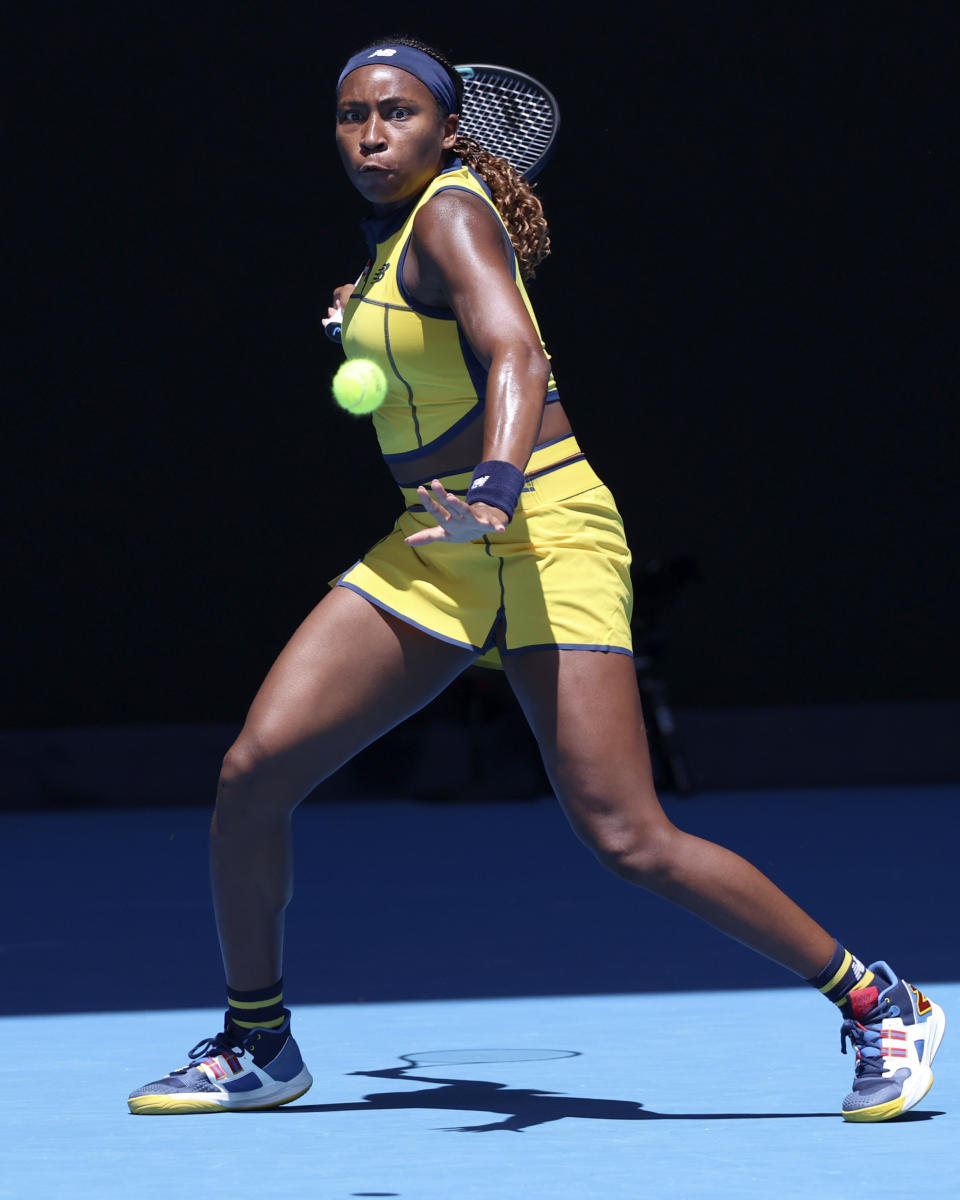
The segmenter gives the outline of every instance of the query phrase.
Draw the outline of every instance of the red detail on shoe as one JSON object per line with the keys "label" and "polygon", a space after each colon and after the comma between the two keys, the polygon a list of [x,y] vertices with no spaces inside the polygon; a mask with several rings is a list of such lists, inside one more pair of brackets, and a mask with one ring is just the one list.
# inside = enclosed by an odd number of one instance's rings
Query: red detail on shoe
{"label": "red detail on shoe", "polygon": [[865,1017],[876,1008],[879,994],[878,988],[874,986],[869,986],[864,988],[852,990],[847,996],[854,1019],[858,1021]]}
{"label": "red detail on shoe", "polygon": [[220,1079],[225,1078],[225,1072],[215,1058],[208,1058],[202,1061],[211,1071],[215,1079]]}
{"label": "red detail on shoe", "polygon": [[913,985],[909,985],[911,990],[916,998],[918,1015],[923,1016],[927,1015],[931,1010],[932,1006],[930,1001]]}

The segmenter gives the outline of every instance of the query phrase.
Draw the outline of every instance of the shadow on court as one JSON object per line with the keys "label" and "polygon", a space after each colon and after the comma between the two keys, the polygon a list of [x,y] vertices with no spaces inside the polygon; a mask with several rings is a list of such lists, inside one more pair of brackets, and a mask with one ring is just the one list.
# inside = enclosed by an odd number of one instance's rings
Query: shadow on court
{"label": "shadow on court", "polygon": [[[721,1120],[769,1120],[811,1118],[837,1120],[837,1112],[801,1112],[664,1113],[645,1109],[641,1102],[574,1096],[525,1088],[512,1088],[506,1084],[483,1080],[461,1080],[407,1073],[409,1068],[400,1067],[381,1070],[351,1072],[351,1074],[386,1080],[403,1080],[434,1085],[429,1088],[405,1092],[373,1092],[359,1102],[288,1106],[270,1111],[272,1115],[349,1112],[378,1112],[386,1110],[425,1110],[492,1113],[504,1113],[504,1120],[473,1124],[439,1127],[446,1132],[478,1133],[500,1131],[523,1132],[532,1127],[566,1119],[631,1121],[670,1120],[710,1121]],[[914,1112],[904,1115],[901,1121],[928,1120],[944,1114],[933,1111]]]}

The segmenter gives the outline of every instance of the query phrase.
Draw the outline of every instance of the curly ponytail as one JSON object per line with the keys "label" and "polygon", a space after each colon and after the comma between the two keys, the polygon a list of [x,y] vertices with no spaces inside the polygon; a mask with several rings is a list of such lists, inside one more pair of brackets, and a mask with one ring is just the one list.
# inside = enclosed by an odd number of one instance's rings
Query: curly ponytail
{"label": "curly ponytail", "polygon": [[459,135],[452,152],[482,177],[490,189],[494,203],[506,227],[515,250],[521,275],[524,280],[533,279],[536,269],[550,253],[550,241],[548,227],[541,202],[526,179],[506,160],[489,152],[470,136]]}
{"label": "curly ponytail", "polygon": [[[549,254],[551,249],[548,227],[541,202],[528,181],[505,159],[488,151],[473,138],[460,133],[452,152],[481,177],[490,189],[493,201],[505,225],[516,253],[521,276],[525,282],[533,278],[537,268]],[[418,39],[402,35],[377,39],[363,49],[393,44],[402,44],[430,55],[446,70],[452,81],[459,101],[463,98],[463,80],[452,63],[439,51]],[[443,116],[449,115],[437,101]]]}

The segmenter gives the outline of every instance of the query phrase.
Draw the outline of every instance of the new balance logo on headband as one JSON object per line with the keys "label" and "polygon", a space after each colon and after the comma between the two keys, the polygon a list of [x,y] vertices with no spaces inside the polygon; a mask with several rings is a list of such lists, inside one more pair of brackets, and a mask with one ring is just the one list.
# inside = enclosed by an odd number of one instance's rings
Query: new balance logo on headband
{"label": "new balance logo on headband", "polygon": [[338,92],[347,76],[355,70],[372,63],[377,58],[387,59],[422,82],[444,106],[446,113],[459,112],[459,99],[454,81],[439,62],[426,53],[401,44],[397,46],[366,47],[349,60],[338,78],[337,87]]}

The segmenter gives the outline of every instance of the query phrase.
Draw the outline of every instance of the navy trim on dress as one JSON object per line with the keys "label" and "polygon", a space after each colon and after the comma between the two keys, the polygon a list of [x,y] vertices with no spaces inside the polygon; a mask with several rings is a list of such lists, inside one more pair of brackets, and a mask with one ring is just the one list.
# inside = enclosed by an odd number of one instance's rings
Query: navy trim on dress
{"label": "navy trim on dress", "polygon": [[444,433],[432,441],[410,451],[382,455],[384,462],[388,463],[402,462],[422,455],[427,452],[443,446],[459,433],[484,410],[484,402],[481,398],[469,411]]}
{"label": "navy trim on dress", "polygon": [[582,451],[558,463],[543,468],[528,474],[524,477],[527,481],[531,481],[568,466],[575,463],[585,460],[586,456]]}
{"label": "navy trim on dress", "polygon": [[[422,196],[422,192],[400,208],[381,216],[372,214],[362,219],[360,225],[366,239],[372,262],[376,260],[377,245],[383,243],[399,231]],[[462,160],[457,156],[439,175],[463,169]],[[481,179],[485,190],[489,191]]]}
{"label": "navy trim on dress", "polygon": [[[579,454],[525,476],[526,479],[531,479],[584,457],[584,454]],[[531,457],[538,451],[560,443],[567,440],[574,440],[574,434],[564,434],[536,445],[531,453]],[[429,484],[436,476],[435,474],[410,481],[396,481],[398,487],[402,489],[410,489]],[[472,473],[476,465],[472,463],[459,467],[443,470],[443,477]],[[404,452],[418,454],[423,451]],[[458,489],[447,489],[456,493]]]}
{"label": "navy trim on dress", "polygon": [[445,636],[433,629],[414,620],[381,601],[356,585],[345,581],[341,578],[335,586],[343,587],[357,594],[368,601],[380,610],[387,612],[410,626],[418,629],[439,640],[466,650],[470,650],[479,655],[484,652],[481,648],[469,643]]}
{"label": "navy trim on dress", "polygon": [[619,654],[634,657],[633,651],[623,647],[605,645],[558,643],[545,643],[500,650],[501,657],[516,655],[539,650],[579,650]]}

